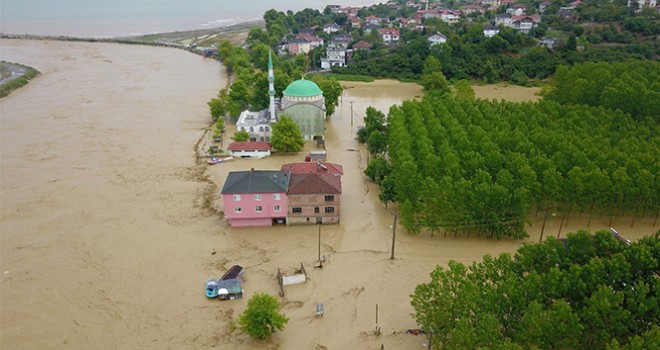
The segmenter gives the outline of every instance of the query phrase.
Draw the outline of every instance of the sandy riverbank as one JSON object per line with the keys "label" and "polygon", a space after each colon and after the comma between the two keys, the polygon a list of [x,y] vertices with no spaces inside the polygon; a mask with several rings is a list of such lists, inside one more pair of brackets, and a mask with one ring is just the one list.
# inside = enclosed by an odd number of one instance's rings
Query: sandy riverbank
{"label": "sandy riverbank", "polygon": [[[417,85],[386,81],[369,84],[350,82],[335,115],[328,120],[326,132],[329,161],[344,165],[341,224],[321,226],[321,253],[330,259],[323,269],[312,268],[318,256],[318,228],[314,226],[280,226],[264,229],[230,229],[223,219],[219,191],[229,171],[253,168],[276,169],[283,163],[302,160],[304,154],[235,161],[209,167],[199,159],[194,147],[210,123],[206,103],[226,82],[221,64],[180,50],[95,43],[0,40],[6,59],[36,67],[43,75],[1,101],[0,265],[0,339],[2,348],[139,349],[381,349],[421,349],[424,339],[403,333],[415,327],[408,298],[416,284],[427,280],[431,269],[452,259],[468,263],[487,255],[514,251],[522,242],[506,240],[496,241],[473,237],[411,236],[398,229],[395,260],[390,260],[392,214],[377,200],[377,188],[361,175],[368,155],[354,139],[367,105],[386,111],[389,106],[421,94]],[[266,342],[254,341],[234,328],[233,322],[256,291],[277,295],[276,268],[293,268],[303,262],[311,278],[306,284],[288,287],[282,302],[290,321],[285,330]],[[246,267],[245,299],[223,302],[206,299],[203,289],[206,278],[220,276],[234,263]],[[619,218],[613,224],[624,237],[634,240],[653,232],[652,219],[638,219],[631,229],[630,218]],[[572,218],[563,232],[586,227],[586,217]],[[533,219],[529,241],[538,241],[540,223]],[[317,302],[325,303],[325,317],[313,318]],[[591,229],[607,228],[607,218],[593,219]],[[559,217],[546,225],[546,234],[558,232]],[[380,336],[374,335],[376,303],[379,307]],[[349,101],[353,101],[354,124]]]}

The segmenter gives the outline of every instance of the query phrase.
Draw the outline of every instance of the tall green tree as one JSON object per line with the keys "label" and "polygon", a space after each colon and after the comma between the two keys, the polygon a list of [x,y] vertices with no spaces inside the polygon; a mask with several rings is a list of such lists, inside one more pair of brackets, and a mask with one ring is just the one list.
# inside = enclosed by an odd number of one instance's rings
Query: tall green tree
{"label": "tall green tree", "polygon": [[278,313],[281,306],[278,300],[274,297],[265,293],[256,293],[248,302],[247,307],[243,313],[239,316],[238,323],[241,330],[253,338],[262,339],[268,338],[277,331],[283,330],[289,319],[285,315]]}
{"label": "tall green tree", "polygon": [[272,130],[271,145],[277,150],[283,152],[297,152],[301,150],[304,145],[304,140],[297,124],[289,117],[285,115],[281,115],[279,121],[272,125]]}
{"label": "tall green tree", "polygon": [[221,119],[228,111],[228,93],[226,88],[222,88],[219,92],[217,97],[212,99],[207,103],[209,107],[212,120],[216,120]]}
{"label": "tall green tree", "polygon": [[236,131],[231,139],[237,142],[241,142],[248,141],[250,137],[249,133],[245,130],[238,130],[240,131]]}
{"label": "tall green tree", "polygon": [[325,101],[326,112],[326,116],[331,116],[335,113],[336,108],[339,104],[339,100],[343,92],[343,87],[337,80],[333,79],[328,79],[321,76],[317,74],[312,76],[312,80],[316,83],[323,92],[323,96]]}
{"label": "tall green tree", "polygon": [[424,64],[423,75],[422,73],[421,83],[425,91],[435,91],[441,93],[446,93],[450,92],[449,85],[444,75],[441,70],[441,66],[439,60],[433,56],[428,56]]}

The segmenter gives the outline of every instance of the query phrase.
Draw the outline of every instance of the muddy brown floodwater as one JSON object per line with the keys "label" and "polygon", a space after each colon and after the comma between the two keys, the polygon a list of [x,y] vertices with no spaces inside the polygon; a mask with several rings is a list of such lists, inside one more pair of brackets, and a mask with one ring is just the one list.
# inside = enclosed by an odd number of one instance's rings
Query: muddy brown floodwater
{"label": "muddy brown floodwater", "polygon": [[[197,157],[195,146],[209,126],[207,103],[225,83],[223,68],[216,62],[174,49],[87,43],[4,40],[0,42],[3,59],[35,67],[43,74],[0,102],[1,238],[0,348],[13,349],[206,349],[381,349],[420,349],[425,339],[403,333],[409,328],[416,328],[409,301],[416,284],[427,281],[430,270],[452,259],[467,263],[480,259],[483,255],[514,251],[522,242],[469,237],[411,236],[398,227],[395,260],[390,260],[393,215],[377,200],[377,188],[361,175],[367,161],[364,149],[354,139],[367,105],[387,111],[389,106],[422,94],[417,85],[386,81],[371,83],[348,83],[339,109],[327,122],[328,160],[344,165],[341,224],[320,226],[321,252],[328,260],[323,269],[312,268],[318,256],[318,226],[230,229],[223,219],[219,190],[230,170],[277,169],[284,163],[302,160],[304,153],[208,166]],[[306,284],[287,287],[282,308],[290,320],[284,331],[265,341],[254,341],[232,326],[254,292],[277,294],[276,268],[292,268],[304,264],[310,277]],[[234,263],[246,267],[245,299],[230,301],[208,300],[203,293],[206,278],[221,276]],[[652,219],[638,219],[632,229],[629,218],[619,218],[613,224],[627,238],[634,240],[653,232]],[[570,219],[564,233],[586,226],[586,217]],[[607,217],[592,220],[591,230],[608,227]],[[546,227],[546,234],[557,233],[559,220],[554,217]],[[532,220],[530,241],[538,240],[539,221]],[[314,318],[316,303],[324,303],[325,317]],[[379,309],[380,336],[374,335],[376,304]]]}

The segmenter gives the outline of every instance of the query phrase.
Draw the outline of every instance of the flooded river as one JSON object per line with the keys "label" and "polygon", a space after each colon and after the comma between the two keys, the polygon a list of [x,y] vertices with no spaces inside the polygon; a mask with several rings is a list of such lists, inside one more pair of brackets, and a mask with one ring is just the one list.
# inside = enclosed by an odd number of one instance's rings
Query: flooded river
{"label": "flooded river", "polygon": [[[419,349],[424,339],[402,333],[408,328],[415,328],[408,299],[416,284],[426,281],[433,267],[453,259],[468,263],[486,254],[515,251],[521,242],[458,237],[410,236],[398,227],[395,260],[390,260],[393,215],[377,200],[377,188],[361,175],[368,157],[354,136],[368,105],[387,111],[390,105],[421,95],[418,85],[393,82],[349,83],[336,114],[329,118],[327,132],[328,161],[344,165],[341,225],[230,229],[223,219],[219,189],[230,170],[277,169],[284,163],[303,160],[304,154],[235,161],[210,167],[197,157],[196,147],[209,125],[207,102],[225,83],[222,65],[179,50],[136,46],[63,42],[3,40],[0,44],[4,60],[36,67],[42,75],[0,102],[0,154],[1,322],[0,347],[8,349],[208,349],[381,349]],[[253,341],[231,325],[256,291],[277,295],[276,269],[294,268],[302,262],[310,275],[307,284],[287,287],[282,308],[290,320],[285,330],[264,342]],[[207,300],[203,291],[206,278],[221,276],[234,263],[246,267],[245,299],[232,301]],[[651,232],[651,220],[638,220],[632,230],[629,219],[615,220],[625,238],[636,239]],[[325,318],[313,318],[316,302],[325,304]],[[323,255],[329,260],[323,269],[313,268],[319,253]],[[569,231],[583,226],[586,218],[569,220]],[[382,336],[374,336],[376,304]],[[591,229],[607,227],[607,219],[593,220]],[[538,222],[533,222],[530,240],[538,240]],[[558,219],[546,226],[546,232],[557,232]]]}

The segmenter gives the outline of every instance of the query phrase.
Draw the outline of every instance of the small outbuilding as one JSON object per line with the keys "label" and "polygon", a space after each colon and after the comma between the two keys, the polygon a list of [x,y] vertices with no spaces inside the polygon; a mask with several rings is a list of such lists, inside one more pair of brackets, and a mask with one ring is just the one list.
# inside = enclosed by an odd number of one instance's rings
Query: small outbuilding
{"label": "small outbuilding", "polygon": [[272,147],[269,142],[255,141],[246,141],[244,142],[234,142],[229,145],[227,149],[230,155],[241,158],[260,158],[271,155]]}

